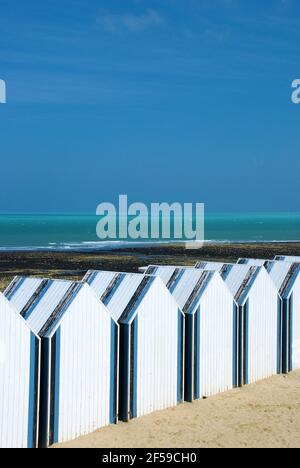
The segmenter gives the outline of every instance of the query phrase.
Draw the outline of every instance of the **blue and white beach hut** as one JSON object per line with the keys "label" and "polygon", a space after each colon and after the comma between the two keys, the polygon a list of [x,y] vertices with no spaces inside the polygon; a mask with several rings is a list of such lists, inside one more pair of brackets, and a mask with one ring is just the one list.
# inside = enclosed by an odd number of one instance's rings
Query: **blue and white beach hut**
{"label": "blue and white beach hut", "polygon": [[184,349],[184,325],[183,314],[173,297],[159,278],[137,274],[132,274],[98,271],[89,271],[84,279],[93,289],[99,299],[109,310],[112,316],[120,324],[120,385],[119,390],[120,418],[126,421],[160,410],[175,406],[183,400]]}
{"label": "blue and white beach hut", "polygon": [[286,261],[274,261],[246,259],[240,259],[245,264],[255,264],[255,262],[262,262],[274,283],[277,289],[279,295],[281,314],[282,340],[282,358],[281,367],[283,374],[300,368],[300,263],[290,263]]}
{"label": "blue and white beach hut", "polygon": [[1,323],[0,330],[0,448],[34,448],[38,447],[39,415],[40,375],[40,364],[41,344],[40,339],[17,312],[4,295],[0,293],[0,319]]}
{"label": "blue and white beach hut", "polygon": [[178,267],[149,266],[145,273],[159,276],[167,286],[185,315],[186,324],[185,357],[185,399],[190,401],[224,392],[237,386],[237,333],[236,310],[233,295],[221,277],[219,273]]}
{"label": "blue and white beach hut", "polygon": [[257,266],[200,262],[200,267],[205,266],[206,271],[210,269],[219,271],[225,282],[233,294],[237,310],[238,335],[239,335],[238,353],[239,385],[250,384],[280,373],[281,351],[281,332],[280,311],[278,307],[278,292],[273,282],[264,267]]}
{"label": "blue and white beach hut", "polygon": [[41,390],[40,411],[40,445],[48,446],[54,443],[67,441],[92,432],[117,420],[118,342],[119,332],[118,327],[104,305],[99,302],[93,291],[87,284],[64,281],[19,277],[14,280],[5,293],[10,305],[17,310],[19,317],[41,342],[41,370],[40,386]]}

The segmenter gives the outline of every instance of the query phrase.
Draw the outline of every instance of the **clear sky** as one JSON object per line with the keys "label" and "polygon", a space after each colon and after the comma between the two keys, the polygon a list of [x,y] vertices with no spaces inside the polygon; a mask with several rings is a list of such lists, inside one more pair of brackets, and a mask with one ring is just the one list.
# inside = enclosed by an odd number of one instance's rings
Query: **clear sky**
{"label": "clear sky", "polygon": [[300,76],[300,1],[293,0],[0,0],[0,77],[7,83],[7,105],[0,105],[0,153],[1,163],[0,212],[93,212],[101,201],[115,201],[118,194],[127,193],[131,201],[151,202],[160,201],[205,202],[207,211],[299,211],[300,135],[300,107],[291,103],[291,82]]}

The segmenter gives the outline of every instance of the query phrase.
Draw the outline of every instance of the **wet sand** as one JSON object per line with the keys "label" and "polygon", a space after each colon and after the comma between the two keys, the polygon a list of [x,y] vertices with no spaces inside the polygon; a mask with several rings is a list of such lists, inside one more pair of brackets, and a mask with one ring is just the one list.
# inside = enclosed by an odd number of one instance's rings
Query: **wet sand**
{"label": "wet sand", "polygon": [[122,423],[116,426],[107,427],[85,437],[57,446],[67,448],[186,448],[300,448],[300,370],[286,376],[277,376],[253,385],[190,404],[185,404],[132,421],[128,424]]}

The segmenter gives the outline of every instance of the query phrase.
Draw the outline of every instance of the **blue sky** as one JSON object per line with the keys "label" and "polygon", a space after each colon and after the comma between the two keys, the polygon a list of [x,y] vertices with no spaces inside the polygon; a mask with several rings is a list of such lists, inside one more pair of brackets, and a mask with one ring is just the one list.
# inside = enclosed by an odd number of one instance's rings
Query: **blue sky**
{"label": "blue sky", "polygon": [[0,105],[0,153],[1,159],[0,212],[93,212],[101,201],[115,201],[119,193],[126,193],[131,201],[160,201],[205,202],[207,211],[299,211],[300,130],[300,106],[291,104],[291,82],[300,76],[300,2],[295,0],[88,0],[1,0],[0,23],[0,77],[7,82],[7,105]]}

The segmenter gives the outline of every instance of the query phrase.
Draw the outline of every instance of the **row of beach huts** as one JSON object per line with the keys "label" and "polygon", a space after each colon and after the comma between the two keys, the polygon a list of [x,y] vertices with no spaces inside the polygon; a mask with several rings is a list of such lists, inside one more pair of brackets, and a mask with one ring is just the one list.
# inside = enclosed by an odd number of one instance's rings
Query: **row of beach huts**
{"label": "row of beach huts", "polygon": [[189,402],[300,368],[300,257],[276,257],[274,261],[242,259],[236,264],[200,262],[194,267],[148,266],[136,274],[96,271],[89,271],[81,282],[75,282],[27,277],[16,277],[0,297],[0,447],[46,447],[82,436],[120,420],[125,421],[177,405],[185,400]]}

